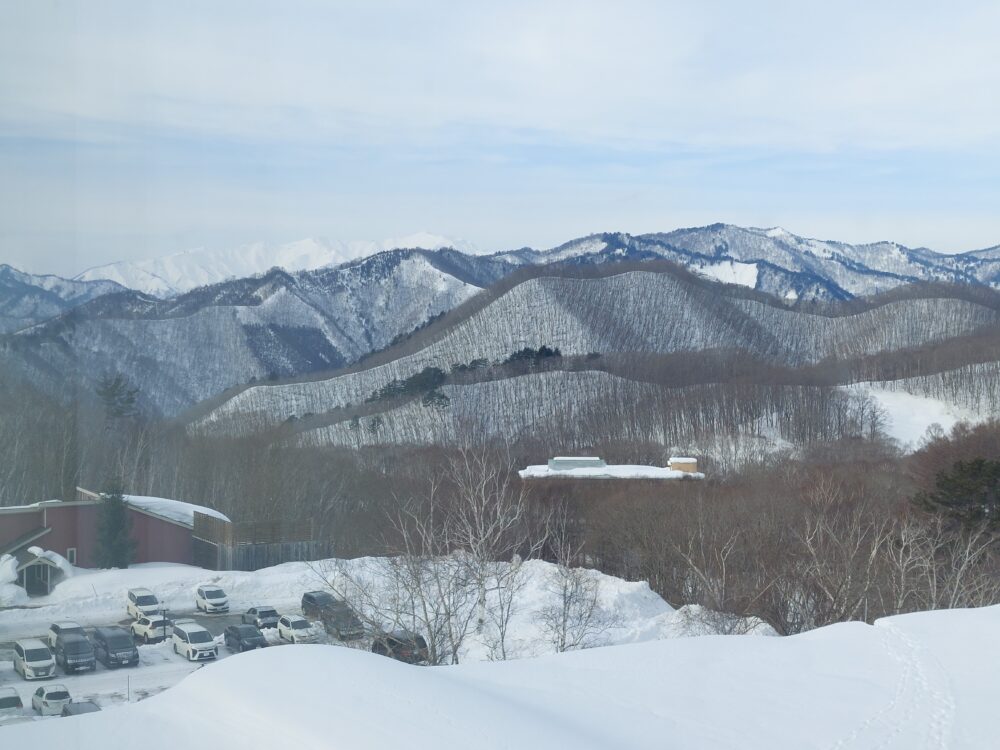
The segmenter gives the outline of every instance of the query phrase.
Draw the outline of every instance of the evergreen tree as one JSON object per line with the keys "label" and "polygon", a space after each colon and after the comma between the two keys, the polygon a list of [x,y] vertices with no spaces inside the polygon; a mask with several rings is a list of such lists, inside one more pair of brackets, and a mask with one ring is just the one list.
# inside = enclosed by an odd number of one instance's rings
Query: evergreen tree
{"label": "evergreen tree", "polygon": [[116,488],[102,495],[103,501],[99,507],[96,558],[98,567],[107,568],[126,568],[131,563],[135,549],[135,543],[131,535],[131,520],[124,497],[120,489]]}
{"label": "evergreen tree", "polygon": [[112,375],[108,373],[103,376],[96,390],[98,396],[104,406],[108,424],[110,420],[134,416],[138,413],[136,408],[138,393],[138,388],[131,387],[127,379],[121,375]]}
{"label": "evergreen tree", "polygon": [[977,458],[970,461],[957,461],[950,470],[940,472],[937,476],[933,490],[919,494],[916,498],[917,504],[927,510],[943,514],[969,526],[985,523],[995,530],[1000,530],[1000,461]]}

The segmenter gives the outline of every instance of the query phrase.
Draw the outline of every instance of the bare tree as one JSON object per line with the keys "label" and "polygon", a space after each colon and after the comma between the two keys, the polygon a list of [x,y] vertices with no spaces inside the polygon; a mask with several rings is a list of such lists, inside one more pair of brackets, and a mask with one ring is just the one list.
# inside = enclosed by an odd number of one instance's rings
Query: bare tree
{"label": "bare tree", "polygon": [[537,616],[543,631],[558,652],[598,645],[608,630],[618,624],[617,616],[601,607],[600,600],[599,582],[593,571],[576,565],[584,546],[573,538],[570,515],[564,506],[552,513],[549,546],[556,558],[556,565],[545,585],[546,592],[554,598],[554,603],[542,609]]}

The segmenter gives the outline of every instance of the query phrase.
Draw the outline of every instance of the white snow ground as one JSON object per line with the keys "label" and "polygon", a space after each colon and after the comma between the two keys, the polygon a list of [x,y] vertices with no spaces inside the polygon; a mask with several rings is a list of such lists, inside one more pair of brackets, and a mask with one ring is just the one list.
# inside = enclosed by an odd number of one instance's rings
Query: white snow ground
{"label": "white snow ground", "polygon": [[[302,593],[320,588],[337,573],[339,561],[329,560],[310,563],[288,563],[252,572],[234,571],[211,571],[192,566],[167,563],[138,564],[122,570],[94,570],[75,568],[73,575],[60,582],[49,596],[32,598],[30,607],[0,610],[0,642],[43,634],[53,621],[69,619],[88,627],[124,619],[127,589],[141,586],[152,590],[171,613],[194,611],[194,589],[201,583],[212,582],[227,591],[231,612],[238,613],[256,605],[268,604],[283,612],[297,612]],[[599,586],[602,607],[621,615],[621,625],[608,634],[608,642],[619,643],[705,633],[692,607],[674,610],[644,582],[632,582],[591,571]],[[524,655],[538,655],[551,647],[542,640],[532,616],[552,602],[546,588],[546,577],[556,568],[550,563],[533,560],[524,563],[527,583],[519,596],[519,614],[514,617],[512,638]],[[344,563],[352,573],[376,569],[371,558],[361,558]],[[485,653],[472,643],[467,658],[485,658]],[[763,634],[774,633],[765,625],[750,622],[750,629]]]}
{"label": "white snow ground", "polygon": [[984,417],[958,405],[927,396],[913,394],[900,390],[892,390],[865,383],[845,387],[860,391],[870,396],[885,412],[887,420],[886,429],[887,434],[905,448],[912,449],[918,446],[920,440],[932,424],[939,424],[947,433],[960,421],[975,423],[983,421]]}
{"label": "white snow ground", "polygon": [[988,750],[996,747],[995,704],[1000,687],[996,666],[1000,661],[1000,607],[912,614],[879,621],[874,627],[858,623],[835,625],[790,638],[740,638],[712,636],[607,647],[533,659],[432,668],[413,667],[352,649],[318,646],[271,648],[230,658],[189,675],[175,688],[119,709],[78,717],[10,726],[0,731],[3,746],[103,750],[141,745],[144,749],[281,747],[434,750],[445,748],[681,748],[750,750],[844,748]]}

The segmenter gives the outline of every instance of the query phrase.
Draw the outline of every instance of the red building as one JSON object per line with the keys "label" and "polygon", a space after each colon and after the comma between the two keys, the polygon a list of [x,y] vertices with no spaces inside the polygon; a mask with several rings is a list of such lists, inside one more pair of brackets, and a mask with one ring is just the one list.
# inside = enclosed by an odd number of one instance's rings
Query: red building
{"label": "red building", "polygon": [[[58,567],[50,559],[31,552],[32,547],[57,553],[75,566],[93,568],[96,564],[97,531],[99,508],[102,498],[96,493],[78,488],[76,501],[51,500],[24,506],[0,507],[0,555],[11,554],[18,560],[18,582],[32,594],[47,593],[58,574]],[[126,496],[135,544],[134,563],[159,562],[193,563],[193,545],[192,536],[195,512],[207,514],[228,523],[227,517],[210,509],[167,499]]]}

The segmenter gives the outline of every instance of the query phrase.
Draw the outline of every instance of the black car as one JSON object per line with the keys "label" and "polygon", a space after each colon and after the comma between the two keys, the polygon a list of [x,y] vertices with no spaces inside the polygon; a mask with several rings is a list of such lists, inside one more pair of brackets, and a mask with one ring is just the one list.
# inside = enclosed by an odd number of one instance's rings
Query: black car
{"label": "black car", "polygon": [[362,623],[355,612],[347,602],[325,591],[313,591],[304,594],[301,601],[302,614],[308,618],[318,619],[322,622],[327,633],[342,641],[355,640],[363,637],[365,633]]}
{"label": "black car", "polygon": [[398,630],[393,632],[379,634],[374,638],[371,648],[372,652],[393,658],[400,661],[411,664],[427,663],[429,659],[427,644],[423,637],[410,631]]}
{"label": "black car", "polygon": [[249,624],[238,624],[228,626],[224,632],[224,643],[231,652],[242,652],[267,646],[267,641],[261,632],[256,626]]}
{"label": "black car", "polygon": [[64,706],[61,715],[62,717],[73,716],[87,713],[98,712],[102,709],[92,701],[74,701]]}
{"label": "black car", "polygon": [[139,653],[130,634],[121,627],[114,626],[98,628],[94,631],[92,638],[96,658],[106,667],[111,668],[122,666],[134,666],[139,664]]}
{"label": "black car", "polygon": [[54,650],[54,657],[57,664],[63,668],[64,672],[69,673],[79,671],[91,671],[96,668],[95,651],[89,640],[85,636],[75,633],[65,633],[57,637]]}

